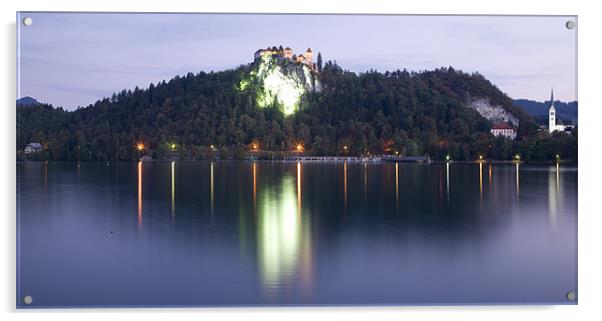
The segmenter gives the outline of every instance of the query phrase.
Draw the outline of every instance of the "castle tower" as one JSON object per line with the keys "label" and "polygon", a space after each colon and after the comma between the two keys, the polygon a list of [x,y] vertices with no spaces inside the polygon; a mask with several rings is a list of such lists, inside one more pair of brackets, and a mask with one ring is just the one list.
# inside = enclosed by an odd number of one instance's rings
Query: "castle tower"
{"label": "castle tower", "polygon": [[289,47],[286,47],[284,50],[283,54],[284,58],[291,59],[292,59],[293,54],[293,50]]}
{"label": "castle tower", "polygon": [[305,58],[305,62],[308,66],[313,67],[313,53],[311,49],[312,48],[308,48],[304,55]]}
{"label": "castle tower", "polygon": [[553,90],[552,88],[551,95],[551,105],[549,109],[549,133],[551,133],[557,129],[556,126],[556,113],[554,105],[554,101]]}

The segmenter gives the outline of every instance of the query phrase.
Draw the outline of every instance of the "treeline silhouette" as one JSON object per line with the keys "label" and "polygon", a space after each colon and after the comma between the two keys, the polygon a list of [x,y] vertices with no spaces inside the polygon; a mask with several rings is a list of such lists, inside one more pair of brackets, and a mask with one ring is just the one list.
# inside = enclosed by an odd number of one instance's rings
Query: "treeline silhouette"
{"label": "treeline silhouette", "polygon": [[[344,70],[334,62],[325,62],[319,75],[323,88],[321,92],[309,92],[303,96],[299,112],[286,118],[275,105],[267,108],[256,108],[254,89],[240,91],[239,82],[253,68],[252,64],[225,71],[192,73],[151,85],[146,89],[123,90],[86,107],[71,111],[45,104],[22,105],[17,107],[17,157],[24,158],[23,149],[29,142],[39,142],[45,147],[44,152],[27,157],[52,160],[106,161],[138,159],[142,154],[157,157],[171,153],[201,158],[207,150],[219,150],[225,158],[242,158],[254,147],[260,151],[292,152],[302,145],[304,153],[315,155],[366,155],[397,154],[410,156],[428,155],[433,159],[444,159],[447,155],[456,160],[471,160],[480,156],[497,159],[513,159],[517,153],[524,160],[551,161],[558,155],[564,159],[577,160],[577,133],[548,135],[545,131],[538,131],[533,119],[487,79],[478,73],[468,74],[449,67],[431,71],[411,72],[404,70],[383,73],[372,70],[358,74]],[[500,105],[520,119],[517,140],[495,138],[489,133],[492,123],[467,106],[468,97],[488,98],[492,105]],[[144,144],[144,151],[137,150],[138,144]]]}

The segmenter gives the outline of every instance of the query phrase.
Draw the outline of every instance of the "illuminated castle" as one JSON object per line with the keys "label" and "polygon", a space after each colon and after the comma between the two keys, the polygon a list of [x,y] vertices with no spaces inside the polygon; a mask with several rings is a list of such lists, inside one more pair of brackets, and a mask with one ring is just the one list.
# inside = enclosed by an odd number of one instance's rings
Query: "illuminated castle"
{"label": "illuminated castle", "polygon": [[254,54],[255,61],[263,56],[270,56],[287,59],[300,63],[304,63],[313,70],[315,70],[315,66],[313,62],[313,53],[311,49],[312,48],[308,48],[305,53],[297,55],[293,55],[293,50],[289,47],[283,48],[282,46],[278,47],[272,46],[274,47],[268,47],[265,49],[261,49],[257,50]]}

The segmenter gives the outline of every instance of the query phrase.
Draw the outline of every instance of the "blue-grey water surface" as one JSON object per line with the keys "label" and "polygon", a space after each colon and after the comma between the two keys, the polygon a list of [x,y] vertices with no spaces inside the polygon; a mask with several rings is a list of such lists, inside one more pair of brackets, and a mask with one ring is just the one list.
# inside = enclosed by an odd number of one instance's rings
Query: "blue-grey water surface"
{"label": "blue-grey water surface", "polygon": [[[26,162],[17,164],[18,237],[17,244],[17,299],[19,307],[215,306],[264,305],[521,304],[573,304],[565,298],[569,291],[577,292],[577,169],[563,165],[417,164],[327,164],[259,162],[93,163],[60,163]],[[32,296],[32,304],[22,303],[25,296]]]}

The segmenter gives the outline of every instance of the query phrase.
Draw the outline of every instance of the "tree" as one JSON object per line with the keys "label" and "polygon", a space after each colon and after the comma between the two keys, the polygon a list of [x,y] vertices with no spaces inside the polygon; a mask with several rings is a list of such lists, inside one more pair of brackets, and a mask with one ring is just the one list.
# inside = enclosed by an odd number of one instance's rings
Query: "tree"
{"label": "tree", "polygon": [[322,70],[323,64],[321,52],[318,52],[317,59],[317,67],[319,72],[323,71]]}
{"label": "tree", "polygon": [[[144,143],[146,153],[159,155],[168,152],[165,143],[177,142],[179,152],[200,157],[242,158],[246,146],[256,141],[269,157],[277,157],[293,150],[296,143],[304,143],[306,153],[329,155],[345,154],[350,156],[397,151],[403,155],[419,156],[427,153],[434,159],[442,159],[449,154],[454,160],[471,160],[481,154],[490,158],[509,159],[517,152],[525,160],[550,160],[557,154],[563,158],[577,160],[577,132],[548,134],[539,132],[531,118],[516,110],[512,100],[479,74],[468,74],[452,68],[445,68],[421,72],[394,71],[382,73],[374,70],[358,74],[345,70],[331,60],[321,67],[321,54],[317,53],[322,91],[302,95],[301,110],[290,116],[283,116],[277,99],[267,108],[256,107],[258,88],[253,84],[242,90],[239,83],[257,67],[252,64],[218,72],[191,74],[160,82],[145,89],[124,90],[85,107],[70,111],[43,104],[17,107],[17,150],[21,151],[28,143],[38,142],[46,146],[49,160],[132,160],[138,158],[137,143]],[[517,116],[520,120],[519,135],[515,141],[496,139],[489,133],[492,123],[466,105],[466,94],[486,98]],[[289,64],[284,60],[273,58],[275,63]],[[211,145],[220,146],[221,151],[209,149]]]}

